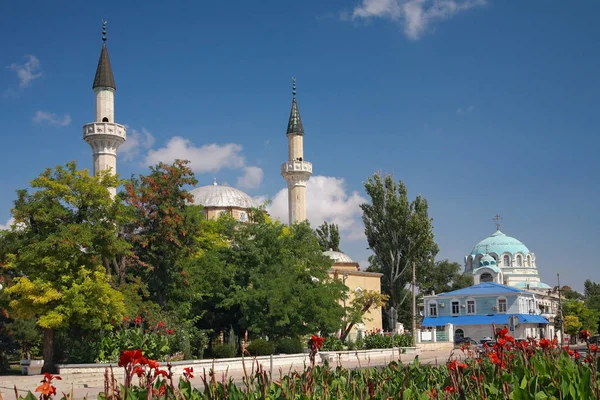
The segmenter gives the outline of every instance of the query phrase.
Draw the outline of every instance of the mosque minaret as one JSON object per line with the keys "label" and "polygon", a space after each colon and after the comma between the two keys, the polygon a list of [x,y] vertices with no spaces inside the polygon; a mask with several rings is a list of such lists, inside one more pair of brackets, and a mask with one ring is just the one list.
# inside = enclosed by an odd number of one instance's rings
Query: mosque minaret
{"label": "mosque minaret", "polygon": [[303,150],[303,143],[304,131],[296,99],[296,86],[294,77],[293,82],[293,97],[292,106],[287,129],[288,149],[288,161],[283,163],[281,167],[281,174],[286,181],[288,186],[289,225],[293,224],[297,222],[302,222],[306,220],[306,183],[312,174],[312,163],[304,161]]}
{"label": "mosque minaret", "polygon": [[[103,28],[102,37],[103,43],[94,81],[93,87],[96,97],[95,101],[96,105],[95,118],[95,122],[84,125],[83,130],[83,138],[91,147],[93,152],[94,166],[94,174],[98,174],[100,171],[109,170],[116,175],[117,148],[126,141],[126,130],[125,126],[115,123],[114,116],[114,95],[116,87],[108,53],[106,42],[106,21],[103,21]],[[110,192],[113,197],[116,195],[116,188],[110,188]]]}

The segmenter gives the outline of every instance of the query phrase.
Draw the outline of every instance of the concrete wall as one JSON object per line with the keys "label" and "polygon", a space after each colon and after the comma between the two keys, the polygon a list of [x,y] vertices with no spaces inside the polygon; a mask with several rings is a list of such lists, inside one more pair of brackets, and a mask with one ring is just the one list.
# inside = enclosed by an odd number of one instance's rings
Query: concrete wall
{"label": "concrete wall", "polygon": [[453,342],[423,342],[417,344],[417,348],[421,351],[426,351],[447,350],[451,350],[455,347],[454,346]]}

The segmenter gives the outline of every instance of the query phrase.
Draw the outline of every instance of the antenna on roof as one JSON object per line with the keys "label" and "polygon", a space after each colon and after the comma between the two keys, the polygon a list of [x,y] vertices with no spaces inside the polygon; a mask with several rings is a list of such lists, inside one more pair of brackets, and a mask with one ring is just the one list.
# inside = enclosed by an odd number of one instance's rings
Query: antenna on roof
{"label": "antenna on roof", "polygon": [[495,222],[495,224],[498,232],[500,229],[500,222],[502,219],[502,217],[498,214],[496,214],[493,219]]}

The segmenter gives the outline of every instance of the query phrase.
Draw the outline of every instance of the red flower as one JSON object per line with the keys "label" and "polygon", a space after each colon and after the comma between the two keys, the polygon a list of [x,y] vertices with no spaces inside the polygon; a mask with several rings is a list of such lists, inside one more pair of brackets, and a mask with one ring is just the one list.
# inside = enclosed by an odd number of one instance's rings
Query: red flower
{"label": "red flower", "polygon": [[127,316],[124,316],[123,318],[123,322],[128,322],[129,320]]}
{"label": "red flower", "polygon": [[141,325],[142,323],[142,318],[141,316],[137,316],[135,320],[135,324],[137,325]]}
{"label": "red flower", "polygon": [[42,385],[38,386],[35,390],[35,392],[40,392],[43,396],[47,397],[51,395],[56,395],[56,388],[50,384],[50,382],[44,380],[43,382],[42,380]]}
{"label": "red flower", "polygon": [[145,375],[145,371],[143,367],[139,366],[137,366],[137,367],[133,369],[133,374],[135,374],[139,377]]}
{"label": "red flower", "polygon": [[157,325],[157,327],[161,328],[165,326],[164,322],[162,321],[160,321]]}
{"label": "red flower", "polygon": [[455,391],[455,390],[454,386],[450,385],[445,388],[445,392],[448,393],[454,393]]}
{"label": "red flower", "polygon": [[313,335],[311,338],[311,345],[316,347],[317,350],[321,348],[323,343],[325,340],[325,338],[319,336]]}
{"label": "red flower", "polygon": [[464,363],[461,363],[456,360],[453,360],[448,364],[448,368],[451,370],[455,371],[458,370],[462,370],[468,368],[468,365]]}
{"label": "red flower", "polygon": [[48,373],[44,373],[44,380],[46,380],[48,382],[53,382],[51,381],[55,379],[57,380],[61,380],[63,379],[59,376],[56,376]]}
{"label": "red flower", "polygon": [[165,331],[167,333],[165,334],[172,335],[176,332],[172,329],[168,329]]}
{"label": "red flower", "polygon": [[580,358],[580,354],[579,352],[575,352],[575,356],[574,354],[576,360],[579,360]]}
{"label": "red flower", "polygon": [[508,328],[504,327],[506,328],[501,329],[497,331],[497,336],[503,338],[507,335],[508,335],[509,331]]}
{"label": "red flower", "polygon": [[140,363],[140,361],[145,360],[140,349],[137,350],[132,350],[122,351],[119,361],[118,366],[123,367],[130,365],[134,365]]}
{"label": "red flower", "polygon": [[156,369],[155,372],[155,376],[160,376],[167,377],[168,375],[167,371],[158,369]]}
{"label": "red flower", "polygon": [[430,396],[429,397],[433,399],[433,398],[437,398],[437,395],[435,387],[433,388],[432,388],[431,392],[428,390],[426,390],[426,394]]}
{"label": "red flower", "polygon": [[539,346],[543,349],[546,349],[552,345],[552,343],[550,340],[546,338],[541,338],[539,342]]}
{"label": "red flower", "polygon": [[506,343],[506,339],[502,338],[504,337],[500,337],[497,339],[497,343],[499,347],[504,347],[504,346]]}
{"label": "red flower", "polygon": [[185,369],[184,367],[184,372],[183,374],[186,379],[192,379],[194,377],[193,372],[193,368],[191,367],[186,367]]}

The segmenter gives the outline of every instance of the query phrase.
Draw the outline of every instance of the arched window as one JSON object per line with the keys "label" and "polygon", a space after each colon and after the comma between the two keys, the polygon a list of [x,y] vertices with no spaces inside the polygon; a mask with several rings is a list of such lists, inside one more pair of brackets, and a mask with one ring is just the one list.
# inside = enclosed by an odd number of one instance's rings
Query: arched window
{"label": "arched window", "polygon": [[456,329],[455,334],[455,338],[464,338],[464,330],[460,328],[458,329]]}
{"label": "arched window", "polygon": [[491,273],[485,272],[480,275],[480,282],[491,282],[493,281],[493,277]]}
{"label": "arched window", "polygon": [[521,267],[522,265],[522,257],[521,255],[517,255],[516,260],[517,267]]}
{"label": "arched window", "polygon": [[102,122],[109,122],[109,121],[107,117],[104,117],[102,120]]}
{"label": "arched window", "polygon": [[363,290],[359,287],[358,286],[355,290],[355,296],[358,298],[362,297],[363,293]]}
{"label": "arched window", "polygon": [[510,262],[510,256],[508,255],[504,255],[503,260],[503,264],[505,267],[509,267],[511,263]]}
{"label": "arched window", "polygon": [[531,257],[529,254],[527,257],[527,267],[531,267],[532,266],[531,261]]}

